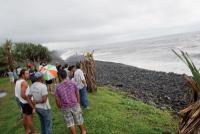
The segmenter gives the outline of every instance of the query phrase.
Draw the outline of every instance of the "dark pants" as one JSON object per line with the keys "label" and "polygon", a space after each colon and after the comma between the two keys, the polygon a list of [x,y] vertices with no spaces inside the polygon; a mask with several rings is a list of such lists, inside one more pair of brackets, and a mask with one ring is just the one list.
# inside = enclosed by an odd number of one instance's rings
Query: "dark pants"
{"label": "dark pants", "polygon": [[88,107],[88,103],[87,92],[87,88],[85,85],[83,88],[79,90],[80,95],[80,99],[81,105],[84,107],[82,108],[87,108]]}
{"label": "dark pants", "polygon": [[36,108],[36,111],[39,116],[41,125],[41,134],[52,134],[52,121],[51,110],[46,110],[38,108]]}

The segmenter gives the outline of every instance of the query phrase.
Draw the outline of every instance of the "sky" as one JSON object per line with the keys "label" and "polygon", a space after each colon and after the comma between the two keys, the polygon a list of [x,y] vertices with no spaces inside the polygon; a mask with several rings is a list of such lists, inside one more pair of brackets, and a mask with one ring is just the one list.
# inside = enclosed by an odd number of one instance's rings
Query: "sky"
{"label": "sky", "polygon": [[137,39],[153,37],[172,34],[196,31],[200,31],[200,0],[0,0],[0,42],[6,41],[4,39],[10,39],[14,41],[23,41],[41,43],[52,49],[58,49],[57,43],[61,46],[70,45],[75,47],[79,46],[107,44],[115,42],[120,42]]}

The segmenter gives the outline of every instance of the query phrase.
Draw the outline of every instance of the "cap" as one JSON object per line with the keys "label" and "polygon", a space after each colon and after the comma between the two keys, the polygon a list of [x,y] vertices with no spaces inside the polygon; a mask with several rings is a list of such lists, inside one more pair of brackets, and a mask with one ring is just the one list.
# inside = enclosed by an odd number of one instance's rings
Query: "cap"
{"label": "cap", "polygon": [[40,72],[36,72],[34,76],[35,76],[36,79],[43,77],[43,74]]}

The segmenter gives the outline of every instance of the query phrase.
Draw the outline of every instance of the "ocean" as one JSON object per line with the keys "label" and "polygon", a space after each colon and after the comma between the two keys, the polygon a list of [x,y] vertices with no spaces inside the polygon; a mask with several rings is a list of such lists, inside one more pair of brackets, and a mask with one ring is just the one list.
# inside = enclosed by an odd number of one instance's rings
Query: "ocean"
{"label": "ocean", "polygon": [[185,64],[173,53],[171,49],[179,50],[180,49],[187,52],[191,57],[196,66],[200,69],[200,32],[195,32],[193,33],[179,34],[160,37],[155,38],[135,40],[131,41],[121,42],[103,45],[99,45],[89,46],[74,48],[67,48],[65,53],[60,56],[65,59],[71,55],[78,53],[78,54],[94,50],[94,56],[96,60],[116,62],[117,63],[121,63],[141,68],[157,71],[172,72],[181,74],[185,73],[190,75],[191,74],[189,70]]}

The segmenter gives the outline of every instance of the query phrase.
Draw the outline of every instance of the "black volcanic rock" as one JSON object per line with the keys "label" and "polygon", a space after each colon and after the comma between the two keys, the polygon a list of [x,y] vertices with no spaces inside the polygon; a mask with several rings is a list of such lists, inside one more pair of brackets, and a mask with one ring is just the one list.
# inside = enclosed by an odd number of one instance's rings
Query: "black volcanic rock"
{"label": "black volcanic rock", "polygon": [[99,84],[115,86],[117,89],[125,91],[133,95],[138,99],[141,100],[146,103],[155,105],[156,106],[161,108],[162,107],[170,107],[177,112],[179,110],[184,108],[188,103],[189,102],[188,87],[185,86],[185,82],[182,76],[174,73],[169,73],[152,71],[144,69],[142,69],[131,66],[118,63],[106,62],[101,61],[97,61],[96,64],[97,73],[96,75],[97,83]]}

